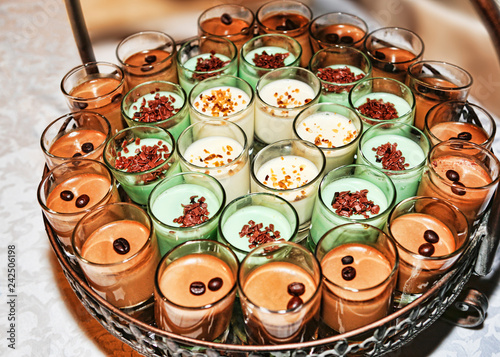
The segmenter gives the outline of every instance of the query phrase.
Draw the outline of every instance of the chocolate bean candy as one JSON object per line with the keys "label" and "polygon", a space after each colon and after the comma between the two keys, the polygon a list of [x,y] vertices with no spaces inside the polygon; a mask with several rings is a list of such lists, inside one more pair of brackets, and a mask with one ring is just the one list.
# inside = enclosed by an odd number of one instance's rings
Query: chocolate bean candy
{"label": "chocolate bean candy", "polygon": [[145,58],[145,62],[149,64],[154,63],[157,59],[156,55],[147,55]]}
{"label": "chocolate bean candy", "polygon": [[439,237],[437,233],[435,231],[431,230],[426,230],[424,233],[424,239],[429,243],[434,244],[438,242],[439,241]]}
{"label": "chocolate bean candy", "polygon": [[452,170],[447,170],[445,174],[447,178],[451,181],[455,182],[460,180],[460,176],[459,175],[456,171]]}
{"label": "chocolate bean candy", "polygon": [[216,277],[216,278],[211,279],[208,284],[208,289],[211,291],[216,291],[220,289],[223,285],[223,281],[220,277]]}
{"label": "chocolate bean candy", "polygon": [[91,142],[87,142],[83,144],[82,144],[81,148],[84,153],[89,153],[94,150],[94,147],[92,143]]}
{"label": "chocolate bean candy", "polygon": [[86,206],[89,202],[90,201],[90,197],[88,195],[84,194],[82,195],[80,195],[76,200],[75,204],[77,208],[82,208]]}
{"label": "chocolate bean candy", "polygon": [[293,296],[300,296],[304,294],[305,290],[305,285],[302,283],[298,282],[294,282],[289,284],[287,289],[288,293],[289,294]]}
{"label": "chocolate bean candy", "polygon": [[355,268],[351,266],[347,266],[342,269],[342,278],[347,281],[353,280],[355,278],[356,274],[356,270]]}
{"label": "chocolate bean candy", "polygon": [[287,310],[293,310],[299,307],[303,304],[303,300],[299,297],[297,296],[293,296],[289,301],[287,305]]}
{"label": "chocolate bean candy", "polygon": [[433,245],[429,243],[423,243],[418,249],[418,254],[423,255],[421,256],[429,257],[433,255],[435,251],[435,249]]}
{"label": "chocolate bean candy", "polygon": [[130,250],[130,245],[128,241],[124,238],[121,237],[113,241],[113,248],[115,251],[117,253],[121,255],[127,254]]}
{"label": "chocolate bean candy", "polygon": [[348,256],[344,256],[341,260],[343,265],[348,265],[353,263],[354,261],[353,257],[350,255],[346,255]]}
{"label": "chocolate bean candy", "polygon": [[71,201],[74,197],[74,193],[68,190],[65,190],[60,193],[60,198],[65,201]]}
{"label": "chocolate bean candy", "polygon": [[230,25],[232,22],[232,18],[229,14],[225,13],[221,15],[221,22],[225,25]]}

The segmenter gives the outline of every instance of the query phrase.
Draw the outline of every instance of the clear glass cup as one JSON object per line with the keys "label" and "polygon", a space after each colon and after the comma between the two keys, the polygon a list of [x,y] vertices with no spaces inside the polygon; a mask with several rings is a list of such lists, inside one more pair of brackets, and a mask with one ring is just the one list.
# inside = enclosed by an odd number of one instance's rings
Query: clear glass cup
{"label": "clear glass cup", "polygon": [[449,63],[436,61],[422,60],[414,63],[409,67],[406,82],[408,86],[414,94],[416,103],[415,126],[423,131],[424,128],[425,118],[428,111],[435,105],[445,101],[454,100],[466,100],[469,94],[473,80],[471,75],[465,70],[455,65]]}
{"label": "clear glass cup", "polygon": [[118,45],[116,49],[116,56],[125,74],[128,90],[142,83],[152,81],[166,81],[178,83],[176,68],[176,44],[174,39],[169,35],[159,31],[143,31],[131,35],[122,40]]}
{"label": "clear glass cup", "polygon": [[227,246],[212,240],[192,240],[175,247],[164,256],[158,266],[155,277],[155,319],[159,328],[176,334],[201,340],[223,342],[225,333],[230,323],[236,294],[236,285],[238,266],[238,260],[234,254]]}
{"label": "clear glass cup", "polygon": [[404,83],[406,79],[408,67],[413,63],[422,59],[424,51],[424,44],[421,38],[414,32],[404,28],[396,27],[384,27],[373,31],[367,35],[364,41],[364,50],[371,62],[373,67],[373,77],[389,77]]}
{"label": "clear glass cup", "polygon": [[426,115],[425,122],[424,131],[429,138],[432,146],[444,141],[455,138],[472,142],[490,149],[494,140],[496,132],[496,123],[492,116],[483,108],[477,105],[464,101],[448,101],[436,105],[429,110]]}
{"label": "clear glass cup", "polygon": [[274,194],[288,201],[296,209],[299,219],[299,242],[305,235],[309,227],[312,211],[325,165],[325,157],[321,150],[313,144],[303,140],[292,139],[278,141],[267,146],[256,154],[252,162],[251,171],[251,192],[265,192]]}
{"label": "clear glass cup", "polygon": [[392,311],[392,298],[396,284],[399,260],[398,253],[394,240],[379,229],[368,224],[356,223],[348,223],[336,227],[328,231],[318,243],[315,254],[321,265],[323,277],[321,318],[324,323],[337,332],[342,333],[348,332],[382,319]]}
{"label": "clear glass cup", "polygon": [[426,166],[427,156],[430,150],[430,143],[426,135],[414,126],[405,123],[394,122],[390,123],[381,123],[371,127],[362,134],[358,144],[357,163],[374,166],[389,176],[395,185],[397,198],[396,202],[399,202],[416,194],[421,178],[423,172]]}
{"label": "clear glass cup", "polygon": [[177,68],[180,85],[188,94],[195,85],[204,79],[220,75],[230,75],[237,76],[238,72],[238,51],[235,45],[229,40],[225,38],[217,36],[201,36],[190,40],[183,44],[177,54]]}
{"label": "clear glass cup", "polygon": [[41,136],[40,143],[48,168],[51,169],[58,165],[70,160],[74,157],[102,161],[102,154],[106,142],[111,136],[111,127],[108,120],[100,114],[87,111],[80,111],[66,114],[54,120],[46,127]]}
{"label": "clear glass cup", "polygon": [[361,49],[364,40],[368,32],[368,26],[365,21],[357,16],[348,13],[340,12],[331,12],[319,16],[313,19],[309,27],[309,34],[314,54],[321,49],[335,45],[352,46]]}
{"label": "clear glass cup", "polygon": [[[225,191],[219,182],[213,177],[203,173],[185,172],[168,177],[160,182],[152,191],[148,200],[148,212],[152,218],[158,239],[158,242],[162,256],[172,248],[190,240],[199,239],[217,239],[217,228],[220,216],[226,202]],[[202,214],[190,211],[197,207],[201,207]],[[206,212],[203,212],[202,204],[206,204]]]}
{"label": "clear glass cup", "polygon": [[125,79],[123,70],[115,64],[104,62],[90,62],[76,67],[70,70],[63,78],[61,84],[61,90],[71,111],[89,110],[100,114],[106,118],[110,123],[111,127],[111,133],[114,134],[126,126],[121,116],[120,107],[122,99],[126,92]]}
{"label": "clear glass cup", "polygon": [[255,137],[261,146],[272,143],[279,140],[289,139],[293,138],[293,121],[300,111],[318,102],[321,94],[321,84],[318,78],[310,71],[306,69],[298,67],[283,67],[275,70],[266,74],[260,78],[256,88],[256,95],[257,99],[255,117]]}
{"label": "clear glass cup", "polygon": [[180,172],[176,159],[177,155],[173,136],[166,130],[158,127],[148,126],[133,126],[120,131],[107,142],[104,151],[104,161],[130,199],[136,203],[143,206],[147,204],[150,193],[158,183],[165,178]]}
{"label": "clear glass cup", "polygon": [[154,273],[160,260],[160,255],[151,219],[145,211],[138,206],[128,203],[113,203],[94,208],[81,219],[76,226],[72,236],[72,246],[79,264],[91,288],[115,307],[122,308],[137,308],[148,300],[152,300],[154,289]]}
{"label": "clear glass cup", "polygon": [[239,77],[245,80],[255,89],[258,81],[264,74],[274,71],[277,68],[266,68],[261,66],[257,66],[254,61],[255,56],[261,55],[265,51],[268,55],[283,54],[288,56],[283,61],[283,67],[287,66],[290,67],[299,65],[302,52],[301,45],[293,38],[285,35],[275,34],[265,34],[253,38],[244,44],[240,52]]}
{"label": "clear glass cup", "polygon": [[43,213],[56,234],[65,252],[71,258],[75,257],[71,246],[71,235],[78,221],[93,208],[104,204],[118,202],[119,198],[114,177],[108,168],[101,162],[88,159],[73,159],[55,167],[42,178],[37,191],[37,198]]}
{"label": "clear glass cup", "polygon": [[[276,195],[268,193],[253,193],[239,197],[229,203],[222,212],[218,229],[218,240],[231,248],[241,262],[253,248],[265,243],[275,241],[293,241],[298,233],[299,221],[298,215],[292,205],[284,199]],[[262,227],[258,228],[261,223]]]}
{"label": "clear glass cup", "polygon": [[[377,77],[365,79],[353,87],[348,96],[349,100],[349,105],[357,111],[364,123],[364,131],[376,124],[384,122],[401,122],[413,125],[414,121],[416,101],[413,92],[404,84],[394,79]],[[372,111],[372,105],[379,106],[375,101],[382,102],[386,108],[379,111]],[[368,102],[373,103],[375,104],[368,104]]]}
{"label": "clear glass cup", "polygon": [[478,223],[486,211],[489,202],[499,184],[500,163],[496,156],[483,147],[470,142],[459,140],[448,140],[434,146],[429,153],[427,165],[417,192],[421,196],[428,196],[446,199],[456,206],[464,213],[472,227]]}
{"label": "clear glass cup", "polygon": [[[254,119],[255,115],[254,100],[254,92],[252,88],[246,81],[234,76],[225,75],[206,79],[196,85],[191,91],[189,97],[189,105],[191,120],[192,124],[202,121],[215,120],[226,120],[239,125],[246,135],[250,152],[252,151],[254,139]],[[200,99],[200,95],[204,95],[204,99]],[[208,96],[212,98],[207,100]]]}
{"label": "clear glass cup", "polygon": [[332,46],[322,49],[315,53],[309,64],[309,69],[321,80],[322,88],[320,102],[331,102],[347,106],[349,106],[348,95],[353,86],[359,83],[359,82],[372,76],[372,66],[370,61],[364,53],[353,47],[349,47],[333,45]]}
{"label": "clear glass cup", "polygon": [[244,132],[237,124],[223,120],[208,120],[194,123],[182,133],[177,142],[177,152],[182,172],[202,172],[210,175],[217,179],[224,189],[226,194],[226,202],[230,202],[237,197],[247,194],[250,190],[250,163],[248,142]]}
{"label": "clear glass cup", "polygon": [[386,231],[393,237],[396,243],[400,258],[399,276],[396,291],[395,302],[398,307],[402,307],[419,297],[450,269],[467,247],[469,240],[469,224],[463,212],[447,200],[440,198],[419,196],[409,198],[396,205],[389,215]]}
{"label": "clear glass cup", "polygon": [[324,173],[325,174],[337,167],[353,163],[357,149],[358,142],[362,132],[363,124],[356,112],[352,109],[338,104],[325,102],[327,103],[317,103],[301,111],[295,119],[293,124],[294,136],[299,139],[308,141],[316,145],[323,153],[326,159]]}
{"label": "clear glass cup", "polygon": [[206,10],[198,17],[198,35],[213,35],[227,38],[233,42],[239,50],[243,44],[252,38],[254,33],[254,27],[255,17],[252,11],[245,6],[234,4],[220,4]]}
{"label": "clear glass cup", "polygon": [[[309,340],[314,334],[317,329],[319,318],[321,298],[321,269],[314,255],[304,247],[292,242],[276,242],[263,244],[250,252],[242,262],[238,274],[238,291],[245,324],[245,331],[250,341],[257,344],[282,344]],[[289,293],[290,284],[299,289],[292,290],[293,295]]]}
{"label": "clear glass cup", "polygon": [[121,111],[122,115],[129,127],[138,126],[153,126],[162,128],[168,130],[176,140],[182,131],[189,126],[190,121],[189,114],[189,107],[186,92],[177,84],[170,82],[160,81],[144,82],[131,89],[125,96],[121,104]]}
{"label": "clear glass cup", "polygon": [[270,1],[261,6],[256,13],[257,23],[259,34],[280,34],[289,36],[298,41],[302,49],[302,55],[300,61],[300,66],[306,67],[312,55],[312,51],[307,30],[312,17],[312,11],[306,4],[296,1],[284,0],[286,1]]}
{"label": "clear glass cup", "polygon": [[[393,182],[385,173],[371,166],[355,164],[338,167],[326,174],[321,181],[312,213],[308,242],[310,249],[314,250],[322,236],[331,229],[342,224],[354,222],[372,225],[381,229],[385,226],[389,213],[396,202],[396,190]],[[361,207],[355,207],[363,201],[363,197],[358,197],[357,193],[361,195],[361,190],[367,190],[366,195],[368,202]],[[352,199],[354,204],[350,206],[341,204],[339,208],[336,203],[341,203],[342,199]],[[345,192],[354,197],[339,195]]]}

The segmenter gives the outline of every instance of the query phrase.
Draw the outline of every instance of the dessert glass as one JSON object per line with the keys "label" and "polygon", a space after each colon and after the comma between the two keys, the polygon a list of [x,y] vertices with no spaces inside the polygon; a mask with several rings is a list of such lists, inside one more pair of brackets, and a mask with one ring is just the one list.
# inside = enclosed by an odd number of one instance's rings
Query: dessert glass
{"label": "dessert glass", "polygon": [[[152,191],[148,200],[148,212],[152,218],[158,239],[158,242],[162,256],[172,248],[184,242],[196,239],[217,239],[217,228],[221,212],[225,206],[226,198],[224,189],[216,179],[203,173],[187,172],[177,174],[169,177],[160,182]],[[183,213],[184,206],[191,206],[193,200],[202,204],[201,198],[205,197],[206,208],[208,212],[206,220],[192,221],[193,225],[184,224],[183,220],[177,224],[174,220],[184,216],[190,212]]]}
{"label": "dessert glass", "polygon": [[[164,256],[158,266],[155,277],[155,319],[158,326],[162,329],[176,334],[201,340],[223,342],[230,322],[236,293],[236,283],[238,267],[238,260],[234,254],[227,246],[212,240],[192,240],[175,247]],[[195,282],[203,286],[203,293],[198,295],[190,293],[191,287]],[[214,281],[220,279],[221,285],[214,286]]]}
{"label": "dessert glass", "polygon": [[[449,270],[465,249],[469,241],[469,225],[463,212],[447,200],[433,197],[416,196],[406,199],[394,207],[389,216],[386,230],[395,240],[399,254],[400,260],[399,274],[395,298],[395,302],[400,308],[416,299],[444,274]],[[423,250],[419,254],[420,249],[424,244],[433,246],[434,253],[430,256]],[[425,237],[429,235],[428,230],[432,231],[439,237],[431,243]]]}
{"label": "dessert glass", "polygon": [[[364,132],[361,137],[358,144],[357,163],[362,164],[370,165],[377,168],[389,176],[395,186],[397,198],[396,203],[415,195],[423,172],[426,166],[427,156],[430,150],[430,143],[426,135],[414,126],[404,123],[392,122],[390,123],[381,123],[371,127]],[[395,148],[389,147],[390,154],[387,153],[387,149],[381,147],[382,155],[378,155],[375,149],[386,144],[398,144]],[[392,162],[392,158],[396,159],[400,165],[396,165]],[[401,151],[401,156],[397,156],[397,151]],[[408,166],[401,170],[407,163]],[[380,158],[380,163],[376,158]],[[404,162],[400,162],[403,158]]]}
{"label": "dessert glass", "polygon": [[163,32],[155,31],[145,31],[130,35],[119,43],[116,49],[116,56],[125,74],[127,86],[127,91],[142,83],[152,81],[166,81],[178,83],[176,68],[176,44],[173,38]]}
{"label": "dessert glass", "polygon": [[424,129],[425,118],[428,111],[435,105],[445,101],[454,100],[466,100],[470,91],[473,80],[471,75],[465,70],[459,67],[449,63],[436,61],[422,60],[414,63],[409,67],[406,82],[408,86],[414,94],[416,103],[415,126],[422,130]]}
{"label": "dessert glass", "polygon": [[414,32],[404,28],[394,27],[384,27],[373,31],[367,35],[364,41],[364,50],[371,62],[373,67],[373,77],[389,77],[404,83],[406,79],[408,67],[413,63],[422,59],[424,51],[424,44],[421,38]]}
{"label": "dessert glass", "polygon": [[[176,162],[175,141],[172,135],[166,130],[158,127],[148,126],[133,126],[120,131],[107,142],[104,151],[104,162],[131,200],[140,205],[145,206],[151,192],[160,181],[181,171]],[[125,162],[124,158],[131,158]]]}
{"label": "dessert glass", "polygon": [[103,150],[106,142],[111,136],[111,128],[107,119],[101,115],[97,113],[86,111],[80,111],[66,114],[56,119],[46,127],[41,136],[40,143],[48,168],[51,169],[58,165],[70,160],[74,157],[102,161]]}
{"label": "dessert glass", "polygon": [[241,5],[231,4],[221,4],[210,8],[204,11],[198,18],[198,35],[213,35],[227,38],[233,42],[239,50],[245,42],[251,39],[254,33],[254,28],[255,16],[251,10]]}
{"label": "dessert glass", "polygon": [[[350,106],[355,109],[363,121],[365,130],[374,125],[383,122],[401,122],[413,125],[415,112],[415,97],[411,90],[404,84],[396,80],[389,78],[369,78],[362,81],[353,87],[348,96]],[[396,117],[389,119],[385,119],[382,117],[375,117],[363,114],[359,107],[366,104],[367,100],[381,100],[385,103],[393,103]]]}
{"label": "dessert glass", "polygon": [[429,110],[426,115],[425,122],[424,131],[429,138],[432,146],[444,141],[455,138],[459,138],[483,146],[487,149],[490,149],[494,139],[496,131],[496,125],[495,121],[489,113],[483,108],[474,104],[464,101],[448,101],[436,105]]}
{"label": "dessert glass", "polygon": [[[222,212],[218,229],[218,240],[231,248],[241,262],[252,249],[273,239],[276,241],[293,241],[298,233],[299,221],[296,211],[290,203],[284,199],[276,195],[262,192],[263,193],[253,193],[239,197],[228,204]],[[264,235],[255,239],[249,238],[258,231]],[[269,226],[271,234],[268,236],[264,233]],[[264,225],[261,228],[252,226],[260,224]],[[245,230],[245,226],[249,226],[251,230]],[[241,237],[241,232],[247,232]],[[255,222],[252,225],[250,221]]]}
{"label": "dessert glass", "polygon": [[[284,66],[287,67],[298,66],[299,64],[302,53],[301,45],[293,38],[285,35],[275,34],[265,34],[253,38],[243,45],[240,52],[239,77],[246,81],[255,89],[258,81],[264,74],[274,71],[277,68],[267,68],[256,66],[253,60],[255,54],[260,54],[264,51],[270,55],[285,53],[289,55],[284,60]],[[261,51],[258,49],[265,48]]]}
{"label": "dessert glass", "polygon": [[[353,163],[356,152],[359,139],[363,130],[363,123],[355,111],[348,107],[333,103],[317,103],[301,111],[295,119],[293,124],[294,136],[299,139],[311,142],[321,149],[325,157],[325,164],[324,175],[337,167]],[[339,123],[344,126],[340,128]],[[332,132],[338,134],[329,134]]]}
{"label": "dessert glass", "polygon": [[[131,89],[125,96],[121,104],[121,111],[122,115],[129,127],[138,126],[153,126],[162,128],[168,130],[176,140],[182,131],[189,126],[190,121],[189,116],[189,108],[186,93],[179,85],[171,82],[160,81],[144,82]],[[163,97],[168,98],[168,100],[161,98]],[[158,95],[158,99],[154,98]],[[144,108],[141,108],[144,103]]]}
{"label": "dessert glass", "polygon": [[[353,86],[359,83],[359,82],[372,76],[372,64],[366,55],[357,48],[334,45],[320,50],[314,54],[309,64],[309,68],[321,80],[322,88],[320,102],[331,102],[347,106],[349,106],[348,95]],[[334,74],[338,71],[340,76],[339,83],[332,81],[328,75],[330,71]],[[349,81],[344,77],[346,67],[353,75],[353,80]],[[356,78],[363,74],[362,78],[356,79]]]}
{"label": "dessert glass", "polygon": [[[230,75],[237,76],[238,72],[238,52],[235,45],[229,40],[225,38],[217,36],[200,36],[186,42],[179,50],[177,54],[177,67],[179,82],[183,89],[188,93],[198,83],[204,79],[220,75]],[[207,64],[201,69],[197,70],[197,63],[210,60],[211,55],[218,58],[221,63],[222,67],[214,69]]]}
{"label": "dessert glass", "polygon": [[368,31],[368,26],[364,20],[352,14],[340,12],[334,12],[321,15],[312,20],[309,27],[309,34],[314,54],[321,49],[335,45],[352,46],[361,49],[364,40]]}
{"label": "dessert glass", "polygon": [[356,223],[348,223],[336,227],[328,231],[318,243],[315,254],[321,265],[323,276],[321,317],[323,322],[334,330],[340,333],[348,332],[376,321],[390,314],[393,294],[396,284],[399,260],[398,253],[394,240],[379,229],[368,224]]}
{"label": "dessert glass", "polygon": [[194,123],[182,133],[177,142],[177,152],[182,172],[201,172],[212,176],[217,179],[224,189],[226,194],[226,202],[230,202],[237,197],[247,194],[250,190],[250,165],[248,141],[244,132],[237,124],[223,120],[208,120]]}
{"label": "dessert glass", "polygon": [[[244,320],[246,334],[251,342],[259,344],[277,344],[297,342],[310,339],[317,329],[320,311],[321,295],[321,269],[314,255],[304,247],[292,242],[275,242],[261,245],[250,252],[242,262],[238,274],[238,292]],[[294,283],[303,284],[304,290],[291,294],[286,291]]]}
{"label": "dessert glass", "polygon": [[61,90],[71,111],[89,110],[100,114],[108,120],[111,126],[111,133],[114,134],[125,127],[120,111],[120,105],[123,97],[126,92],[124,73],[122,69],[115,64],[104,62],[91,62],[76,67],[70,70],[63,78],[61,84]]}
{"label": "dessert glass", "polygon": [[[261,146],[267,145],[279,140],[289,139],[293,138],[293,121],[300,111],[318,102],[321,92],[321,84],[318,78],[309,70],[298,67],[283,67],[275,70],[266,74],[259,79],[256,89],[256,95],[257,99],[255,117],[255,137]],[[297,104],[294,102],[287,103],[289,96],[287,96],[288,90],[297,95],[297,98],[304,97],[302,100],[297,99]],[[280,99],[282,94],[285,105],[274,104]],[[280,93],[280,98],[275,95],[276,91]],[[307,94],[301,95],[300,90]],[[291,101],[295,99],[292,95]]]}
{"label": "dessert glass", "polygon": [[[109,169],[102,163],[94,160],[84,159],[73,159],[55,167],[46,174],[38,186],[37,197],[39,203],[46,218],[54,230],[65,252],[71,258],[75,256],[71,247],[71,236],[75,226],[82,217],[93,208],[103,204],[117,202],[119,198],[114,178]],[[76,200],[84,195],[90,196],[88,202],[82,201],[76,207]],[[65,199],[58,199],[63,191],[71,191],[72,195],[65,195]],[[90,182],[91,187],[87,186]],[[73,201],[75,206],[73,209]]]}
{"label": "dessert glass", "polygon": [[424,170],[417,194],[421,196],[439,197],[448,200],[464,213],[472,228],[478,223],[486,211],[489,202],[499,184],[500,163],[496,156],[483,147],[463,140],[448,140],[434,146],[429,153],[426,170]]}
{"label": "dessert glass", "polygon": [[[394,184],[386,174],[379,170],[371,166],[355,164],[338,167],[323,177],[318,192],[311,219],[311,224],[308,239],[310,249],[314,250],[321,237],[329,230],[340,225],[353,222],[367,224],[374,226],[381,229],[385,226],[389,213],[396,202],[396,192]],[[359,192],[362,190],[368,190],[367,195],[367,199],[379,207],[378,212],[366,211],[365,213],[367,217],[351,209],[350,216],[339,215],[336,211],[342,212],[343,210],[332,207],[332,204],[337,197],[337,193],[346,192]]]}
{"label": "dessert glass", "polygon": [[72,236],[72,246],[79,264],[91,288],[112,305],[122,309],[137,307],[152,299],[154,290],[154,273],[160,260],[160,256],[151,219],[145,211],[138,206],[128,203],[114,203],[97,207],[86,214],[77,224]]}
{"label": "dessert glass", "polygon": [[271,1],[261,6],[256,13],[257,23],[259,34],[280,34],[289,36],[298,41],[302,49],[302,55],[300,61],[300,66],[306,67],[312,55],[311,47],[307,30],[312,16],[312,10],[306,5],[301,2],[288,0],[286,1]]}

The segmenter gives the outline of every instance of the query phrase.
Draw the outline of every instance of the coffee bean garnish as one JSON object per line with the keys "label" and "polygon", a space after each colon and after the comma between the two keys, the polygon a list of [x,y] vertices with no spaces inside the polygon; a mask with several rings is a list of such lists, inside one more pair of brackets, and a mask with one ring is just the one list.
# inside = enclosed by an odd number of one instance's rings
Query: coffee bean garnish
{"label": "coffee bean garnish", "polygon": [[299,27],[294,21],[290,19],[286,19],[285,24],[285,28],[286,26],[287,30],[293,30],[299,28]]}
{"label": "coffee bean garnish", "polygon": [[112,102],[114,102],[121,101],[122,95],[123,94],[119,93],[115,95],[112,98]]}
{"label": "coffee bean garnish", "polygon": [[147,66],[143,66],[140,68],[141,72],[148,72],[152,70],[153,70],[154,67],[149,65]]}
{"label": "coffee bean garnish", "polygon": [[342,278],[347,281],[353,280],[355,278],[356,274],[356,270],[355,268],[351,266],[347,266],[342,269]]}
{"label": "coffee bean garnish", "polygon": [[455,182],[454,182],[451,188],[451,191],[455,194],[459,196],[462,196],[466,194],[466,190],[463,188],[461,188],[466,186],[462,183],[458,181],[457,181]]}
{"label": "coffee bean garnish", "polygon": [[459,175],[456,171],[452,170],[447,170],[446,173],[446,177],[451,181],[455,182],[460,180],[460,176]]}
{"label": "coffee bean garnish", "polygon": [[338,34],[334,33],[330,33],[325,36],[325,40],[330,43],[338,43],[340,38]]}
{"label": "coffee bean garnish", "polygon": [[229,14],[225,13],[221,15],[221,22],[226,25],[230,25],[232,22],[233,21],[231,16]]}
{"label": "coffee bean garnish", "polygon": [[374,53],[374,57],[378,59],[383,60],[386,58],[385,54],[379,51],[375,51]]}
{"label": "coffee bean garnish", "polygon": [[75,153],[75,155],[74,153],[72,157],[77,157],[82,156],[82,154],[78,152]]}
{"label": "coffee bean garnish", "polygon": [[467,132],[462,132],[457,135],[457,138],[461,140],[465,140],[468,141],[472,139],[472,137],[471,133]]}
{"label": "coffee bean garnish", "polygon": [[150,64],[155,62],[157,59],[156,55],[147,55],[145,58],[146,63]]}
{"label": "coffee bean garnish", "polygon": [[77,208],[82,208],[86,206],[89,202],[90,201],[90,197],[88,195],[84,194],[80,196],[76,199],[76,200],[75,204]]}
{"label": "coffee bean garnish", "polygon": [[88,104],[89,103],[81,102],[76,102],[74,103],[76,107],[82,110],[86,108],[87,108]]}
{"label": "coffee bean garnish", "polygon": [[395,72],[396,72],[396,66],[394,64],[388,63],[384,65],[383,70],[386,72],[390,72],[388,73]]}
{"label": "coffee bean garnish", "polygon": [[216,291],[220,289],[223,285],[223,281],[220,277],[216,277],[216,278],[211,279],[208,284],[208,289],[211,291]]}
{"label": "coffee bean garnish", "polygon": [[424,239],[429,243],[434,244],[438,242],[439,241],[439,237],[437,233],[435,231],[431,230],[426,230],[424,233]]}
{"label": "coffee bean garnish", "polygon": [[65,201],[71,201],[74,197],[74,193],[68,190],[65,190],[60,193],[60,198]]}
{"label": "coffee bean garnish", "polygon": [[287,31],[287,27],[283,25],[278,25],[277,27],[276,25],[276,30],[281,31]]}
{"label": "coffee bean garnish", "polygon": [[205,286],[206,285],[202,282],[197,281],[190,284],[190,293],[197,296],[200,295],[204,294],[206,289]]}
{"label": "coffee bean garnish", "polygon": [[343,265],[348,265],[353,263],[354,261],[353,257],[350,255],[346,255],[348,256],[344,256],[341,260]]}
{"label": "coffee bean garnish", "polygon": [[340,43],[343,44],[352,44],[354,41],[352,37],[350,36],[342,36],[340,39]]}
{"label": "coffee bean garnish", "polygon": [[434,254],[435,250],[434,246],[432,244],[428,243],[423,243],[418,249],[418,253],[423,256],[428,257],[432,256]]}
{"label": "coffee bean garnish", "polygon": [[124,238],[119,238],[113,241],[113,248],[115,251],[117,253],[121,255],[127,254],[130,250],[130,245],[128,241]]}
{"label": "coffee bean garnish", "polygon": [[288,294],[292,295],[293,296],[298,296],[296,297],[303,295],[305,291],[305,286],[303,283],[297,282],[292,282],[294,283],[290,283],[287,288]]}
{"label": "coffee bean garnish", "polygon": [[293,310],[299,307],[303,304],[303,300],[299,297],[297,296],[293,296],[289,301],[287,305],[287,310]]}
{"label": "coffee bean garnish", "polygon": [[92,143],[91,142],[87,142],[83,144],[82,144],[81,148],[84,153],[89,153],[94,150],[94,147]]}

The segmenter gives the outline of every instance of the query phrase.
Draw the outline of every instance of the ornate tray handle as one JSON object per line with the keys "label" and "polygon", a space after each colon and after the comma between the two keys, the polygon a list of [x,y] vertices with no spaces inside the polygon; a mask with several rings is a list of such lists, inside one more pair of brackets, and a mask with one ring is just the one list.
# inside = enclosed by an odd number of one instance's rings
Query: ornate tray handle
{"label": "ornate tray handle", "polygon": [[458,297],[456,301],[447,309],[443,315],[443,318],[449,322],[458,326],[469,328],[473,328],[481,325],[484,321],[486,316],[486,312],[488,308],[488,301],[486,296],[482,293],[472,288],[465,289]]}

